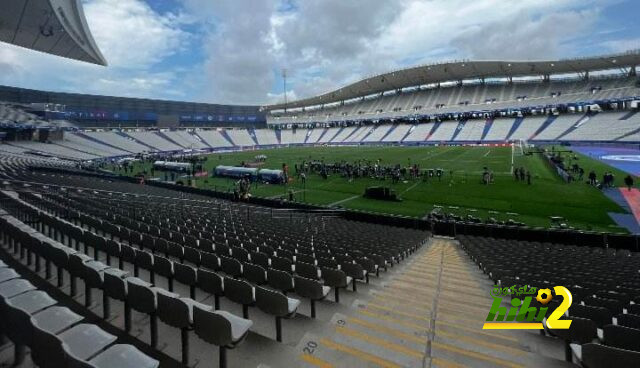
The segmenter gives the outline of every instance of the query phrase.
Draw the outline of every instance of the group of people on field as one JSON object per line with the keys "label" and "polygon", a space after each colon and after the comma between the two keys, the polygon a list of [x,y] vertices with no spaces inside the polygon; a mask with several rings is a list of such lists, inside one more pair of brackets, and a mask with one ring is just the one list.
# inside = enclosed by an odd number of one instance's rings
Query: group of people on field
{"label": "group of people on field", "polygon": [[528,185],[531,185],[531,172],[523,167],[519,167],[514,169],[514,177],[516,181],[527,182]]}

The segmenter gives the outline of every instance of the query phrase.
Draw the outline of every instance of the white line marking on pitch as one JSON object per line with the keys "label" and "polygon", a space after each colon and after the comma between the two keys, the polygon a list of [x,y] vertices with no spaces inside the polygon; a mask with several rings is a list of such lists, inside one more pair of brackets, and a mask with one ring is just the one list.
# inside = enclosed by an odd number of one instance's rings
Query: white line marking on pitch
{"label": "white line marking on pitch", "polygon": [[350,201],[359,197],[361,197],[358,195],[357,195],[341,200],[337,201],[328,205],[331,207],[332,207],[339,204],[349,201]]}
{"label": "white line marking on pitch", "polygon": [[488,156],[491,152],[491,150],[489,150],[482,156],[484,157]]}

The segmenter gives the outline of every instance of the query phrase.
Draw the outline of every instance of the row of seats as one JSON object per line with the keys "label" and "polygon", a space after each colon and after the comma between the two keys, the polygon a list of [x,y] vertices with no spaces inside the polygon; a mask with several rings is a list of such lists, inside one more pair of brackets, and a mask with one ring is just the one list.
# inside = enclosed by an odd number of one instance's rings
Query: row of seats
{"label": "row of seats", "polygon": [[[640,359],[640,258],[638,252],[609,249],[464,236],[458,236],[459,242],[471,258],[497,285],[506,286],[546,288],[551,289],[558,285],[566,287],[572,294],[573,302],[563,318],[573,321],[569,330],[547,329],[546,335],[564,340],[566,360],[571,361],[576,357],[583,366],[591,368],[616,366],[625,367],[636,366]],[[547,317],[561,302],[559,297],[551,300],[547,312]],[[541,303],[535,302],[537,307],[541,307]]]}
{"label": "row of seats", "polygon": [[[201,339],[220,347],[220,366],[226,366],[226,348],[232,348],[243,340],[252,325],[251,321],[197,302],[190,298],[183,298],[179,295],[158,287],[137,277],[132,277],[126,272],[95,260],[86,254],[42,235],[42,233],[21,223],[17,225],[7,223],[2,229],[3,244],[8,244],[14,254],[24,260],[29,265],[34,265],[37,273],[41,267],[42,260],[45,264],[45,278],[50,279],[52,275],[52,265],[56,268],[58,287],[64,287],[64,270],[70,277],[70,296],[76,296],[76,278],[82,279],[85,286],[85,306],[92,306],[91,289],[101,289],[103,294],[103,317],[107,320],[110,316],[110,307],[109,298],[124,301],[125,331],[131,333],[131,312],[135,311],[150,315],[151,346],[156,347],[158,343],[157,321],[160,320],[171,326],[182,329],[183,349],[182,358],[184,364],[188,364],[188,331],[193,330]],[[44,225],[55,219],[24,204],[14,202],[16,214],[23,217],[42,231],[48,232],[52,229]],[[72,238],[57,231],[60,240],[64,238],[69,242]],[[26,238],[24,230],[37,236]],[[86,250],[89,245],[83,244]]]}
{"label": "row of seats", "polygon": [[[22,362],[25,355],[25,346],[30,348],[32,361],[40,367],[48,367],[153,368],[160,366],[158,361],[144,354],[132,345],[117,343],[117,337],[92,324],[85,322],[85,318],[62,305],[44,291],[38,289],[16,271],[0,260],[0,327],[0,338],[4,333],[14,343],[16,354],[16,366]],[[5,252],[12,243],[35,241],[39,236],[29,227],[3,211],[0,215],[0,228],[2,232],[3,246],[0,252]]]}

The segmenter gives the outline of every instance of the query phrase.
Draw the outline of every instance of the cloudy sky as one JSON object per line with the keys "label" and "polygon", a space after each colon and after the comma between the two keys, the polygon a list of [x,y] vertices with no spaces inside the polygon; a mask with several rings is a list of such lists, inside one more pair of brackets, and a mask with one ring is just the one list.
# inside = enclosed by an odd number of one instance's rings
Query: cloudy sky
{"label": "cloudy sky", "polygon": [[604,54],[640,48],[640,2],[635,0],[254,0],[83,0],[87,20],[96,41],[109,63],[106,68],[60,58],[0,43],[0,84],[45,90],[232,104],[263,104],[282,101],[283,91],[282,70],[287,69],[288,98],[301,98],[328,91],[367,76],[411,65],[459,59],[545,59]]}

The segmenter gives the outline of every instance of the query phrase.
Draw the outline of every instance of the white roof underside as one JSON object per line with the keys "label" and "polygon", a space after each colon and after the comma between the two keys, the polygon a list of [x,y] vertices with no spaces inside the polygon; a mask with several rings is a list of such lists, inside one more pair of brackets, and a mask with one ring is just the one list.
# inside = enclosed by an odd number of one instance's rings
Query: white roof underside
{"label": "white roof underside", "polygon": [[2,2],[0,13],[0,41],[63,57],[100,65],[106,66],[107,62],[94,41],[87,24],[82,7],[81,0],[6,0]]}
{"label": "white roof underside", "polygon": [[626,52],[627,53],[577,59],[537,61],[469,61],[449,62],[438,64],[416,66],[370,77],[324,94],[287,103],[265,106],[265,110],[277,110],[287,108],[295,108],[313,106],[338,102],[398,89],[454,81],[487,78],[497,78],[520,77],[569,74],[633,67],[640,65],[640,49]]}

